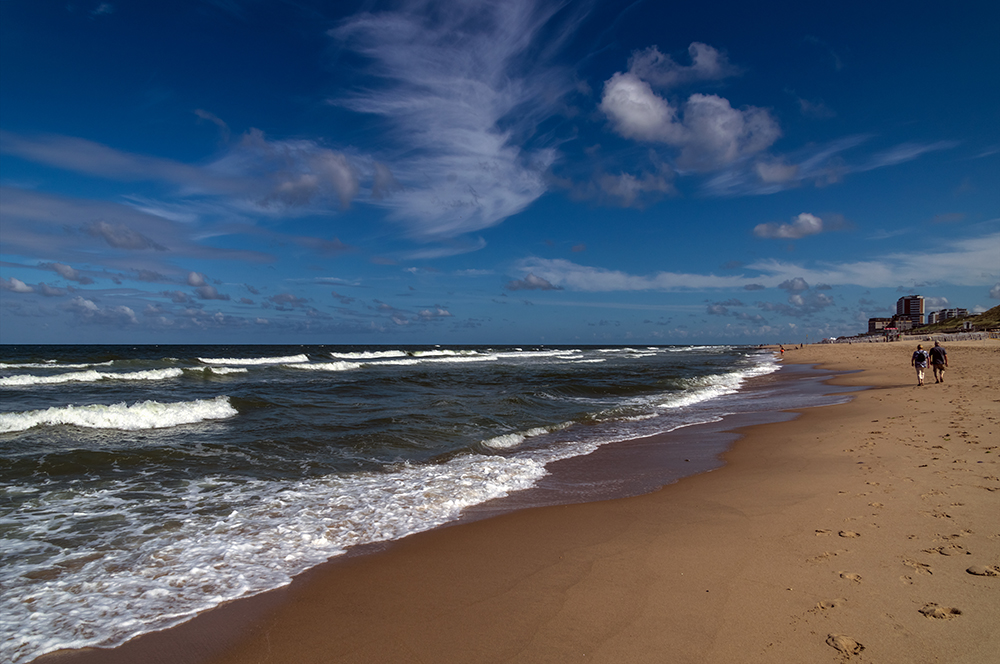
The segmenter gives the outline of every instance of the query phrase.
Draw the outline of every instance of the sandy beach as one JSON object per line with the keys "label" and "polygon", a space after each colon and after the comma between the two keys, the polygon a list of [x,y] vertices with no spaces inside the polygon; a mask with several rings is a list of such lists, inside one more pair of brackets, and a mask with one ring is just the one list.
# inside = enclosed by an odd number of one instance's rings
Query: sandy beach
{"label": "sandy beach", "polygon": [[945,343],[950,361],[945,383],[918,386],[908,358],[917,343],[818,345],[786,350],[784,362],[811,364],[843,372],[833,383],[868,387],[846,404],[808,409],[792,421],[748,427],[725,457],[725,466],[641,496],[583,504],[534,508],[407,537],[371,555],[351,556],[302,575],[290,587],[215,609],[179,627],[142,637],[113,650],[52,653],[36,662],[210,662],[214,663],[427,662],[860,662],[899,663],[996,661],[1000,646],[1000,340]]}

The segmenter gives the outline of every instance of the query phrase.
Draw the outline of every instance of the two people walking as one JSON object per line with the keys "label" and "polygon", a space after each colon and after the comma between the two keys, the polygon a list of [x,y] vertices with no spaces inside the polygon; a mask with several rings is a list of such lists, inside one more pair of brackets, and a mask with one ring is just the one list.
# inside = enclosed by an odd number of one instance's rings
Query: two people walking
{"label": "two people walking", "polygon": [[940,346],[939,342],[935,342],[933,347],[929,352],[922,349],[922,345],[918,345],[911,358],[911,366],[916,367],[918,382],[918,386],[922,386],[924,382],[925,371],[929,361],[932,366],[936,384],[944,381],[944,375],[945,369],[948,365],[947,354],[944,347]]}

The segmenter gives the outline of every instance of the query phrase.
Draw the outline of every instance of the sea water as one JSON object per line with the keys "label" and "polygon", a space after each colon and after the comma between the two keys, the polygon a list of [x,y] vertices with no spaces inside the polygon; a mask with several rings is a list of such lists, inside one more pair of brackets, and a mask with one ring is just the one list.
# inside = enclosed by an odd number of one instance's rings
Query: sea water
{"label": "sea water", "polygon": [[747,380],[779,370],[774,355],[744,346],[601,347],[106,346],[4,346],[0,348],[0,613],[0,661],[24,662],[55,649],[118,644],[138,634],[167,627],[223,602],[282,586],[296,574],[359,545],[396,539],[456,520],[466,508],[534,486],[555,460],[586,454],[601,446],[714,420],[745,407],[763,393],[745,391]]}

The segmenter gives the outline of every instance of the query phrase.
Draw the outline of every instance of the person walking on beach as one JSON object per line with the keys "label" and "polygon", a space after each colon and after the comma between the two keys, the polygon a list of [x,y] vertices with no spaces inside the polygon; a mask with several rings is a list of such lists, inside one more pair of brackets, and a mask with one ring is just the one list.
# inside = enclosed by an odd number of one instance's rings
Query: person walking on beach
{"label": "person walking on beach", "polygon": [[928,353],[922,349],[922,345],[918,344],[917,349],[913,354],[911,358],[911,365],[916,368],[918,380],[918,387],[923,385],[925,370],[927,367],[928,357]]}
{"label": "person walking on beach", "polygon": [[945,369],[948,365],[947,354],[945,348],[935,341],[934,346],[929,352],[930,361],[932,366],[936,384],[944,381],[944,373]]}

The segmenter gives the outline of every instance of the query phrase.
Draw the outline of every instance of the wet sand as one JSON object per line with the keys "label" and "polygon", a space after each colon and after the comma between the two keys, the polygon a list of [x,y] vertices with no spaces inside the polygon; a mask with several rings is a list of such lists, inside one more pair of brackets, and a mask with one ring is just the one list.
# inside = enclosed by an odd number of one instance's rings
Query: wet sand
{"label": "wet sand", "polygon": [[986,662],[1000,654],[1000,376],[1000,340],[947,343],[950,364],[945,383],[917,387],[908,343],[810,346],[785,352],[785,360],[860,372],[841,375],[834,383],[870,386],[845,404],[808,409],[791,421],[751,426],[724,456],[725,466],[644,495],[583,504],[537,507],[411,536],[372,555],[351,556],[303,575],[287,588],[223,606],[174,629],[142,637],[113,650],[54,653],[38,662],[297,662],[841,662]]}

